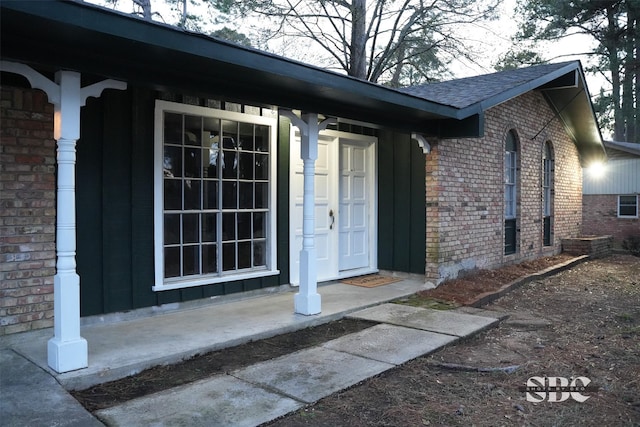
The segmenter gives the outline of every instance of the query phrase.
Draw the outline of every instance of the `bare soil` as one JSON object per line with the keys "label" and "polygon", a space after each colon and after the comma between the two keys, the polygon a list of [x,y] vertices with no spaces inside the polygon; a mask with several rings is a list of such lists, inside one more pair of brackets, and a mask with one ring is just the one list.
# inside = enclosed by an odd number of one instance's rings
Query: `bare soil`
{"label": "bare soil", "polygon": [[467,305],[475,301],[477,296],[498,290],[503,286],[523,277],[569,261],[575,259],[575,256],[564,254],[548,257],[542,257],[537,259],[503,267],[498,269],[488,270],[477,270],[463,277],[448,281],[434,289],[429,290],[419,293],[418,298],[433,298],[455,303],[459,305]]}
{"label": "bare soil", "polygon": [[[529,283],[483,308],[511,315],[497,327],[445,348],[431,355],[416,359],[269,424],[278,427],[301,426],[504,426],[640,426],[640,263],[640,259],[629,255],[615,255],[603,259],[588,261],[551,277]],[[562,402],[528,402],[522,389],[531,376],[588,377],[598,391],[583,393],[590,398],[582,404],[570,399]]]}
{"label": "bare soil", "polygon": [[[640,258],[624,255],[615,255],[604,259],[588,261],[550,277],[529,283],[483,308],[510,315],[498,327],[457,343],[428,356],[421,357],[273,422],[269,426],[345,426],[556,425],[640,426]],[[134,376],[72,393],[90,411],[115,405],[127,400],[276,357],[372,326],[372,322],[344,319],[339,321],[199,356],[175,365],[156,367]],[[479,271],[461,279],[446,282],[437,288],[397,302],[442,309],[459,307],[480,294],[500,288],[518,278],[566,261],[569,257],[562,255],[490,271]],[[587,393],[589,399],[582,404],[574,401],[533,403],[526,401],[522,388],[531,376],[588,377],[599,390]]]}
{"label": "bare soil", "polygon": [[71,391],[72,395],[90,412],[117,405],[132,399],[189,383],[211,376],[225,373],[323,343],[347,334],[357,332],[372,326],[377,323],[363,320],[349,319],[342,319],[337,321],[281,335],[195,356],[176,364],[155,366],[140,373],[117,380],[101,384],[82,390]]}

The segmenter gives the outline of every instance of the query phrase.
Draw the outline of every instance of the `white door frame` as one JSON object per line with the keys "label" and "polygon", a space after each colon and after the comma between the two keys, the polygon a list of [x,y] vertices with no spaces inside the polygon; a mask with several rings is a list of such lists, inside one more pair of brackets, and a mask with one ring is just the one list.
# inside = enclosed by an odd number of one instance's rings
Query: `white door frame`
{"label": "white door frame", "polygon": [[[377,256],[378,252],[377,243],[378,206],[377,183],[378,176],[377,171],[377,137],[332,130],[323,130],[321,134],[321,139],[333,139],[335,152],[331,157],[331,161],[336,163],[335,172],[336,176],[330,179],[334,186],[332,194],[335,198],[333,203],[334,209],[337,213],[333,230],[335,238],[331,240],[332,248],[330,249],[334,254],[334,260],[330,262],[333,270],[329,274],[319,275],[322,281],[329,281],[377,272]],[[351,270],[339,271],[338,265],[339,247],[339,227],[340,215],[338,211],[339,203],[340,145],[341,141],[358,144],[369,145],[366,158],[368,175],[367,186],[367,193],[370,201],[368,205],[369,259],[368,266]],[[298,273],[296,266],[299,255],[299,249],[296,240],[296,223],[301,222],[301,218],[296,222],[295,211],[296,200],[293,196],[293,188],[296,171],[295,164],[300,161],[297,152],[292,144],[298,144],[300,140],[296,129],[292,127],[290,140],[292,149],[290,151],[290,191],[289,204],[290,220],[289,231],[290,253],[290,284],[298,286]]]}

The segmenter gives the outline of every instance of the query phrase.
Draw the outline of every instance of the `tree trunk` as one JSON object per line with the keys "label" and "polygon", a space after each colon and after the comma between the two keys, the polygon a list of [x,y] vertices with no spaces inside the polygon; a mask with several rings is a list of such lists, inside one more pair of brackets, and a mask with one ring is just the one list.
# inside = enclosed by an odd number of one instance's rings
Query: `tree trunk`
{"label": "tree trunk", "polygon": [[142,13],[143,19],[150,21],[152,20],[151,0],[133,0],[135,4],[139,6],[142,10]]}
{"label": "tree trunk", "polygon": [[397,63],[394,70],[392,77],[388,85],[393,88],[400,88],[400,77],[401,77],[404,64],[405,53],[406,49],[405,46],[401,46],[398,50],[396,55],[397,59]]}
{"label": "tree trunk", "polygon": [[616,12],[613,7],[607,7],[607,15],[608,25],[607,34],[602,42],[607,51],[609,62],[609,68],[611,73],[612,89],[612,98],[614,105],[614,140],[623,142],[625,134],[625,127],[623,111],[621,107],[621,88],[620,61],[617,54],[617,35]]}
{"label": "tree trunk", "polygon": [[633,110],[635,129],[635,138],[628,141],[633,142],[640,143],[640,61],[640,1],[635,1],[630,7],[630,12],[634,19],[634,30],[631,34],[633,39],[632,47],[633,53],[633,59],[634,67],[632,72],[633,76],[635,107]]}
{"label": "tree trunk", "polygon": [[182,12],[181,16],[180,25],[181,28],[185,28],[186,27],[187,15],[187,1],[189,0],[181,0],[182,4]]}
{"label": "tree trunk", "polygon": [[350,63],[348,75],[362,79],[366,79],[366,0],[353,0],[352,5],[352,24],[351,35],[350,58]]}
{"label": "tree trunk", "polygon": [[634,97],[635,93],[634,82],[636,73],[635,42],[635,31],[637,23],[635,14],[631,2],[627,2],[627,27],[625,44],[624,49],[626,55],[623,85],[622,102],[622,108],[625,126],[625,136],[624,140],[630,142],[636,140],[636,114],[634,102]]}

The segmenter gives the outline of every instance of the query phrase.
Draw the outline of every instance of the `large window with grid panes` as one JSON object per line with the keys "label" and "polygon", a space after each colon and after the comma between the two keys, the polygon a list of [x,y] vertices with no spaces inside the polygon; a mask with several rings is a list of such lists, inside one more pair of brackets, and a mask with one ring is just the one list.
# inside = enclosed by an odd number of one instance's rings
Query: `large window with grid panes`
{"label": "large window with grid panes", "polygon": [[155,115],[155,285],[154,290],[163,290],[238,280],[276,274],[275,215],[275,146],[277,122],[275,118],[161,101],[157,101]]}

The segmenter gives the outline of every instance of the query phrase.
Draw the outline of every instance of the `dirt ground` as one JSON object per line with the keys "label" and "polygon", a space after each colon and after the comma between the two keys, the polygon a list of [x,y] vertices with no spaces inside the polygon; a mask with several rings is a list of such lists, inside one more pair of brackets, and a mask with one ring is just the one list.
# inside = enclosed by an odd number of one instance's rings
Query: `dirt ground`
{"label": "dirt ground", "polygon": [[[640,426],[640,258],[624,255],[615,255],[604,259],[588,261],[550,277],[529,283],[483,308],[510,315],[498,327],[443,349],[431,355],[421,357],[273,422],[269,426],[348,426],[554,425]],[[374,323],[344,319],[339,321],[195,357],[179,364],[154,368],[134,376],[72,393],[91,411],[111,406],[127,400],[276,357],[372,326]],[[520,277],[567,260],[567,256],[562,255],[487,272],[479,272],[399,302],[408,304],[445,309],[457,308],[480,293],[495,289]],[[535,376],[587,377],[598,390],[583,393],[590,398],[584,404],[568,399],[562,402],[527,402],[523,388],[528,378]]]}
{"label": "dirt ground", "polygon": [[[527,284],[484,308],[511,314],[499,326],[427,356],[421,357],[269,424],[278,427],[301,426],[500,426],[504,425],[547,426],[640,426],[640,258],[624,255],[615,255],[608,258],[586,262],[553,276]],[[526,400],[524,387],[528,378],[533,376],[588,377],[597,390],[582,394],[590,398],[582,403],[572,400],[534,403]],[[507,368],[508,373],[494,368]]]}

